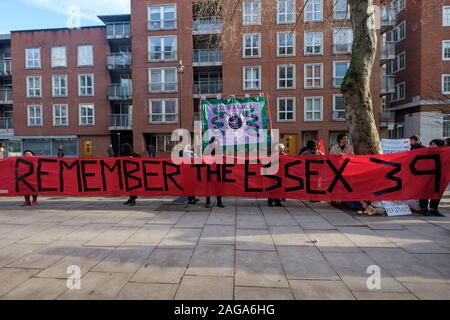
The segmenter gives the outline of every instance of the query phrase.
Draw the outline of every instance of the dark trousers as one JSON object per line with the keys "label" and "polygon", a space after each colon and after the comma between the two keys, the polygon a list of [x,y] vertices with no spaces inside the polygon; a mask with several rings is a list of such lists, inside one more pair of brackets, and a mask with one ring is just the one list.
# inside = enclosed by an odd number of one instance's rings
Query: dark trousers
{"label": "dark trousers", "polygon": [[420,199],[419,202],[420,208],[423,209],[427,209],[428,207],[428,206],[433,210],[438,210],[439,205],[440,203],[440,199],[438,200]]}
{"label": "dark trousers", "polygon": [[188,198],[188,202],[191,203],[195,202],[196,198],[195,196],[189,196]]}
{"label": "dark trousers", "polygon": [[273,205],[274,202],[276,204],[274,205],[281,206],[281,199],[275,198],[269,198],[268,200],[268,204],[271,205]]}
{"label": "dark trousers", "polygon": [[[222,203],[222,199],[221,196],[217,196],[217,204],[221,204]],[[206,199],[206,203],[209,204],[211,203],[211,201],[210,197],[207,197]]]}

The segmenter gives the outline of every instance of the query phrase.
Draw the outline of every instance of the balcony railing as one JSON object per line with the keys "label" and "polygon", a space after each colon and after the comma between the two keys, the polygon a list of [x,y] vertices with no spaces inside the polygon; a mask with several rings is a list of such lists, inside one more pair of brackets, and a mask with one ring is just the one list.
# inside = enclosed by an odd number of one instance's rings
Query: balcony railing
{"label": "balcony railing", "polygon": [[129,53],[114,53],[112,54],[108,54],[107,57],[107,66],[109,70],[129,70],[131,67],[131,54]]}
{"label": "balcony railing", "polygon": [[194,83],[194,94],[215,94],[222,93],[223,91],[223,83],[220,79],[215,81],[198,81]]}
{"label": "balcony railing", "polygon": [[123,22],[119,23],[108,23],[106,27],[107,31],[107,39],[124,39],[129,38],[131,37],[131,33],[130,22]]}
{"label": "balcony railing", "polygon": [[352,52],[352,43],[343,43],[341,44],[333,44],[333,53],[336,54],[351,54]]}
{"label": "balcony railing", "polygon": [[390,75],[386,75],[381,77],[381,95],[385,95],[393,93],[395,93],[395,77]]}
{"label": "balcony railing", "polygon": [[391,111],[382,111],[380,114],[380,122],[385,123],[392,122],[390,123],[395,122],[395,112]]}
{"label": "balcony railing", "polygon": [[193,33],[217,33],[221,32],[222,28],[222,21],[219,19],[214,18],[210,17],[198,17],[194,19],[193,24]]}
{"label": "balcony railing", "polygon": [[394,27],[396,23],[396,14],[394,8],[391,6],[383,6],[381,10],[381,24],[382,32],[386,32],[385,31]]}
{"label": "balcony railing", "polygon": [[113,84],[108,86],[108,99],[111,100],[128,100],[132,99],[132,90],[131,86],[126,86],[118,84]]}
{"label": "balcony railing", "polygon": [[130,114],[112,114],[108,116],[108,124],[109,130],[131,130],[132,128],[132,118]]}
{"label": "balcony railing", "polygon": [[12,74],[11,67],[11,60],[0,60],[0,76],[9,76]]}
{"label": "balcony railing", "polygon": [[381,59],[382,61],[386,61],[395,59],[395,42],[390,42],[392,41],[388,42],[382,43],[381,48]]}
{"label": "balcony railing", "polygon": [[206,64],[210,63],[212,64],[217,63],[221,63],[223,59],[221,49],[195,49],[194,51],[193,58],[193,62],[195,63],[202,64]]}
{"label": "balcony railing", "polygon": [[0,130],[5,131],[5,130],[8,131],[13,130],[13,118],[11,117],[0,117]]}
{"label": "balcony railing", "polygon": [[13,94],[11,89],[0,89],[0,103],[3,104],[12,104],[13,98]]}

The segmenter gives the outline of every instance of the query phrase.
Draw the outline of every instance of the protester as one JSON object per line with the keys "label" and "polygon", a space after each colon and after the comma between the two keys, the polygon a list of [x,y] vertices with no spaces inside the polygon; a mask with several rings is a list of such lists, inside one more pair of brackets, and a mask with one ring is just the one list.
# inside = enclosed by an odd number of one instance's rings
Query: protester
{"label": "protester", "polygon": [[306,147],[301,150],[300,155],[324,155],[323,153],[318,150],[318,144],[316,140],[311,140],[307,141]]}
{"label": "protester", "polygon": [[3,159],[7,157],[7,153],[5,148],[4,145],[0,145],[0,159]]}
{"label": "protester", "polygon": [[450,146],[450,138],[446,138],[445,140],[446,144],[446,146]]}
{"label": "protester", "polygon": [[[137,158],[142,157],[138,154],[133,152],[132,146],[128,143],[126,143],[121,146],[121,155],[124,157]],[[128,201],[124,203],[124,205],[135,206],[136,204],[136,199],[139,197],[130,195],[130,196]]]}
{"label": "protester", "polygon": [[337,144],[332,146],[330,150],[330,154],[333,155],[354,155],[354,151],[353,146],[348,143],[348,134],[346,133],[340,133],[337,138]]}
{"label": "protester", "polygon": [[[440,202],[441,199],[420,199],[419,202],[420,207],[421,211],[420,211],[422,215],[427,216],[434,216],[443,217],[445,216],[438,211],[438,210]],[[430,147],[444,147],[445,145],[445,141],[441,139],[435,139],[430,142]]]}
{"label": "protester", "polygon": [[419,136],[417,135],[415,135],[410,137],[410,150],[415,150],[425,148],[427,147],[423,145]]}
{"label": "protester", "polygon": [[[275,206],[279,207],[283,207],[282,206],[281,200],[282,201],[285,199],[273,198],[269,198],[268,201],[268,206],[272,208],[275,202]],[[280,156],[284,156],[288,154],[285,153],[285,145],[283,144],[278,144],[277,146],[278,152]]]}
{"label": "protester", "polygon": [[[190,159],[195,157],[196,156],[194,152],[192,151],[192,147],[191,145],[187,145],[184,147],[183,154],[183,158],[188,158]],[[195,204],[200,200],[196,198],[196,196],[188,196],[188,204]]]}
{"label": "protester", "polygon": [[65,154],[64,150],[64,146],[63,145],[59,145],[58,149],[57,150],[57,157],[60,158],[64,158]]}
{"label": "protester", "polygon": [[[29,206],[34,206],[38,204],[37,199],[38,199],[38,195],[36,194],[32,195],[25,195],[24,197],[25,201],[22,205],[22,207]],[[36,155],[30,150],[26,150],[23,154],[24,157],[32,157]],[[31,200],[31,196],[32,198],[32,203]]]}
{"label": "protester", "polygon": [[115,153],[113,147],[113,146],[114,145],[110,144],[108,149],[107,152],[109,157],[115,157]]}
{"label": "protester", "polygon": [[148,154],[150,158],[155,158],[156,156],[156,149],[153,145],[149,145],[148,150]]}
{"label": "protester", "polygon": [[[214,148],[211,153],[211,156],[215,156],[215,151],[219,146],[219,142],[214,138],[216,137],[212,137],[209,143],[210,147],[212,145],[214,145]],[[222,202],[222,198],[221,196],[217,196],[217,207],[224,208],[224,206]],[[211,201],[210,197],[207,197],[205,207],[208,208],[211,206]]]}

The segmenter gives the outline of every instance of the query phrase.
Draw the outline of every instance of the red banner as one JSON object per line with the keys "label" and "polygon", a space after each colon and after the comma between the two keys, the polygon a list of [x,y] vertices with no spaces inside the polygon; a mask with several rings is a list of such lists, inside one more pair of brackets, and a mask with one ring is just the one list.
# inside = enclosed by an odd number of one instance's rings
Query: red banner
{"label": "red banner", "polygon": [[127,195],[146,196],[231,196],[257,198],[278,198],[333,201],[384,200],[401,200],[425,198],[441,198],[450,180],[450,148],[430,148],[409,152],[375,156],[280,156],[278,174],[266,176],[261,174],[262,164],[255,163],[213,164],[175,164],[169,159],[121,158],[91,159],[64,159],[29,157],[11,158],[0,161],[0,196],[14,196],[34,194],[53,196],[123,196]]}

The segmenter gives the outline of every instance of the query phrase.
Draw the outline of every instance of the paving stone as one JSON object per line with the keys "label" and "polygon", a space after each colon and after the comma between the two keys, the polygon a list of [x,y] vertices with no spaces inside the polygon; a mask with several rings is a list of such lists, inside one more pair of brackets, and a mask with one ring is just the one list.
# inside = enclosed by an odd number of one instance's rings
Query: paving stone
{"label": "paving stone", "polygon": [[31,278],[31,277],[41,270],[35,269],[13,268],[2,268],[0,271],[0,297],[12,290]]}
{"label": "paving stone", "polygon": [[403,225],[397,223],[390,218],[389,217],[369,216],[363,216],[359,217],[355,218],[360,221],[373,230],[401,230],[406,228],[402,226]]}
{"label": "paving stone", "polygon": [[324,211],[314,210],[316,211],[325,219],[331,224],[335,226],[363,226],[364,224],[360,221],[358,220],[346,213],[341,211]]}
{"label": "paving stone", "polygon": [[155,247],[153,246],[123,246],[114,250],[104,259],[98,264],[94,267],[92,271],[101,272],[112,272],[133,273],[137,271],[150,255],[154,251]]}
{"label": "paving stone", "polygon": [[18,228],[14,228],[9,232],[2,235],[1,237],[5,239],[23,240],[24,239],[39,233],[43,231],[52,227],[52,224],[48,223],[44,223],[46,224],[35,224],[23,226]]}
{"label": "paving stone", "polygon": [[355,298],[342,281],[332,281],[310,280],[290,280],[289,283],[293,293],[296,300],[354,300]]}
{"label": "paving stone", "polygon": [[160,244],[160,243],[169,232],[173,226],[167,225],[145,225],[129,237],[123,245],[143,244],[147,244],[152,246],[156,246]]}
{"label": "paving stone", "polygon": [[196,212],[192,213],[187,213],[180,218],[176,224],[175,227],[180,228],[203,228],[209,215],[209,213],[203,213]]}
{"label": "paving stone", "polygon": [[448,279],[450,279],[450,254],[414,254],[413,256],[418,259],[425,265],[440,272],[442,274]]}
{"label": "paving stone", "polygon": [[374,291],[366,292],[362,292],[352,291],[352,292],[356,297],[359,300],[385,300],[389,301],[394,300],[418,300],[418,298],[412,294],[410,293],[400,293],[382,292]]}
{"label": "paving stone", "polygon": [[2,299],[9,300],[9,299],[14,300],[54,300],[63,293],[67,289],[66,280],[54,279],[31,278],[7,294],[1,297]]}
{"label": "paving stone", "polygon": [[192,276],[184,276],[174,300],[233,300],[233,278],[227,277],[214,277]]}
{"label": "paving stone", "polygon": [[87,242],[91,240],[99,235],[108,229],[112,228],[114,226],[111,224],[90,224],[82,227],[71,233],[60,238],[60,240],[67,241],[82,241]]}
{"label": "paving stone", "polygon": [[264,217],[268,226],[295,226],[299,225],[297,223],[292,217],[289,213],[264,213]]}
{"label": "paving stone", "polygon": [[338,230],[307,230],[306,232],[309,237],[314,243],[318,249],[322,252],[361,252],[362,250],[358,247]]}
{"label": "paving stone", "polygon": [[397,245],[405,250],[410,253],[450,253],[450,251],[438,245],[430,240],[426,240],[417,236],[417,234],[408,230],[379,230],[378,232],[385,237]]}
{"label": "paving stone", "polygon": [[25,256],[41,248],[44,245],[38,244],[21,244],[15,243],[0,249],[0,268],[4,267]]}
{"label": "paving stone", "polygon": [[226,213],[220,212],[214,213],[212,212],[209,216],[207,221],[206,224],[209,225],[226,225],[235,226],[236,224],[236,214],[234,213]]}
{"label": "paving stone", "polygon": [[417,283],[409,282],[403,282],[404,285],[417,297],[422,300],[450,300],[450,282],[440,283],[425,283],[421,282]]}
{"label": "paving stone", "polygon": [[331,224],[320,216],[316,214],[314,215],[295,215],[294,218],[298,223],[301,227],[302,229],[307,230],[332,230],[337,228]]}
{"label": "paving stone", "polygon": [[441,227],[435,226],[431,224],[425,225],[414,225],[407,228],[416,235],[415,237],[419,236],[419,238],[425,239],[430,241],[442,247],[450,250],[450,231],[442,229]]}
{"label": "paving stone", "polygon": [[14,239],[0,239],[0,249],[1,249],[10,245],[16,242],[16,240]]}
{"label": "paving stone", "polygon": [[81,227],[77,226],[68,226],[59,225],[52,227],[19,241],[19,243],[29,243],[44,244],[48,244],[57,240],[75,231]]}
{"label": "paving stone", "polygon": [[199,244],[212,244],[233,245],[235,244],[236,232],[235,226],[225,225],[205,225],[203,231],[199,240]]}
{"label": "paving stone", "polygon": [[167,284],[135,283],[129,282],[124,287],[116,298],[116,299],[121,300],[170,300],[174,299],[176,292],[178,288],[178,284]]}
{"label": "paving stone", "polygon": [[247,287],[235,287],[235,300],[274,300],[278,301],[283,300],[293,300],[293,295],[289,289],[277,288],[269,288]]}
{"label": "paving stone", "polygon": [[275,248],[272,237],[269,230],[263,229],[236,229],[236,250],[262,250],[266,251],[275,250]]}
{"label": "paving stone", "polygon": [[394,243],[385,238],[379,233],[370,229],[367,227],[339,227],[338,230],[344,235],[348,238],[359,247],[380,247],[385,248],[390,247],[395,248],[396,246]]}
{"label": "paving stone", "polygon": [[308,236],[300,227],[296,226],[269,226],[269,229],[272,236],[274,242],[276,246],[314,246],[311,240]]}
{"label": "paving stone", "polygon": [[267,225],[263,215],[252,215],[246,214],[244,215],[238,214],[237,219],[237,228],[250,229],[250,228],[259,229],[267,229]]}
{"label": "paving stone", "polygon": [[234,246],[226,245],[198,245],[190,262],[189,267],[186,272],[187,275],[205,276],[232,277],[234,276],[234,250]]}
{"label": "paving stone", "polygon": [[148,222],[148,224],[163,224],[172,225],[176,224],[179,219],[184,215],[184,212],[164,212],[160,213]]}
{"label": "paving stone", "polygon": [[123,243],[134,233],[138,230],[137,228],[123,227],[112,227],[91,240],[85,244],[86,246],[107,247],[118,247]]}
{"label": "paving stone", "polygon": [[160,248],[195,248],[203,229],[174,228],[169,231],[169,232],[159,245]]}

